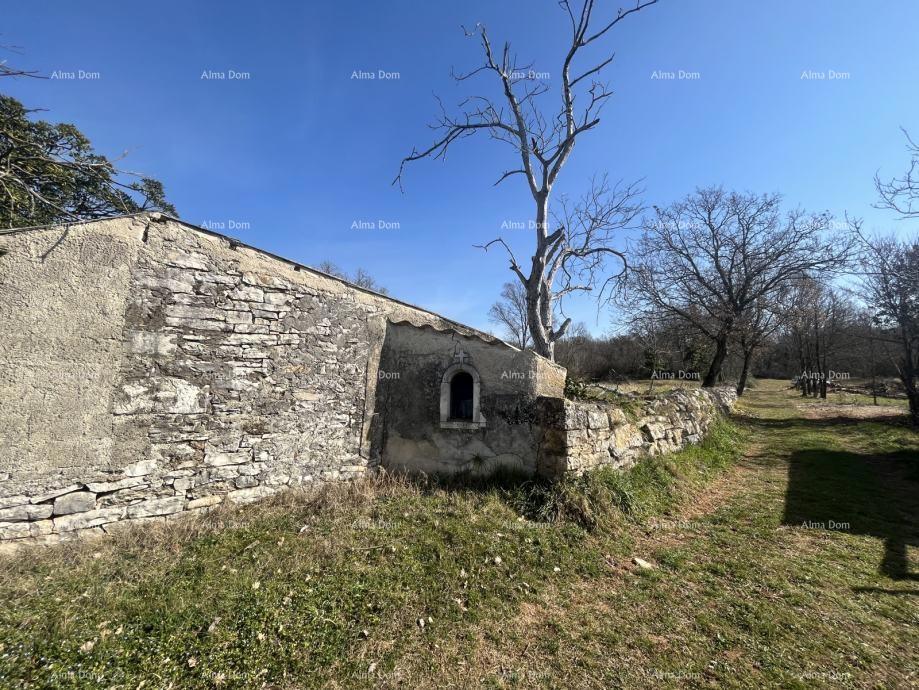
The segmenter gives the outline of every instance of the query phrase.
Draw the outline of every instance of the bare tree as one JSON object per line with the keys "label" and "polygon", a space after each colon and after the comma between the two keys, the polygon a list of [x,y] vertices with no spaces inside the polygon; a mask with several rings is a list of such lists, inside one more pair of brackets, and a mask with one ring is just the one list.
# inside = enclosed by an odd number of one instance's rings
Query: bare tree
{"label": "bare tree", "polygon": [[797,358],[797,371],[795,375],[795,383],[800,387],[802,396],[808,396],[815,390],[814,379],[809,373],[817,369],[814,353],[812,319],[809,306],[818,301],[819,287],[815,281],[804,278],[794,284],[788,294],[787,302],[781,305],[784,335]]}
{"label": "bare tree", "polygon": [[353,275],[349,275],[335,264],[331,261],[325,260],[319,264],[318,270],[329,275],[340,278],[360,287],[382,294],[388,294],[388,290],[377,282],[369,273],[362,268],[358,268]]}
{"label": "bare tree", "polygon": [[876,205],[877,208],[892,210],[899,214],[903,218],[919,218],[919,144],[915,143],[905,129],[901,129],[907,141],[907,150],[910,155],[910,167],[900,178],[893,178],[886,182],[881,179],[879,174],[875,174],[875,186],[879,196],[879,201]]}
{"label": "bare tree", "polygon": [[742,396],[746,389],[755,354],[768,338],[774,334],[781,324],[781,312],[779,306],[782,298],[771,299],[764,296],[754,302],[748,311],[743,315],[738,324],[736,338],[741,351],[743,361],[740,375],[736,387],[737,395]]}
{"label": "bare tree", "polygon": [[855,309],[853,305],[843,297],[841,293],[830,285],[813,279],[807,279],[802,290],[798,292],[797,308],[805,315],[805,340],[809,348],[808,359],[813,363],[810,370],[809,392],[815,397],[826,399],[832,372],[829,364],[835,360],[846,343],[844,336],[854,328]]}
{"label": "bare tree", "polygon": [[489,320],[503,327],[511,343],[522,349],[526,349],[530,342],[530,337],[527,313],[526,291],[520,283],[509,282],[504,284],[501,294],[501,300],[493,304],[489,311]]}
{"label": "bare tree", "polygon": [[781,196],[729,193],[720,188],[701,189],[666,208],[655,208],[656,218],[646,220],[636,253],[640,258],[630,271],[625,285],[626,305],[650,308],[682,319],[713,341],[714,352],[702,385],[709,388],[719,381],[732,336],[760,301],[772,299],[790,281],[805,272],[831,269],[843,264],[849,253],[849,242],[824,237],[830,221],[827,214],[807,214],[799,209],[782,213]]}
{"label": "bare tree", "polygon": [[869,307],[874,312],[876,321],[886,335],[882,340],[886,345],[895,347],[894,360],[908,399],[911,420],[914,425],[919,425],[919,320],[919,237],[904,241],[893,238],[869,238],[862,232],[860,222],[852,221],[852,229],[860,247],[861,281],[861,295]]}
{"label": "bare tree", "polygon": [[542,107],[550,86],[533,74],[532,65],[519,64],[508,42],[496,55],[484,25],[466,34],[480,38],[485,63],[469,72],[453,76],[460,83],[482,75],[490,77],[499,96],[474,95],[461,103],[457,115],[449,115],[441,102],[441,118],[432,126],[439,134],[429,148],[415,149],[403,160],[394,183],[401,185],[405,164],[425,158],[443,159],[454,141],[482,132],[514,149],[516,163],[500,175],[495,185],[513,176],[522,175],[535,204],[535,243],[528,274],[518,261],[505,240],[499,237],[481,246],[485,249],[498,245],[507,252],[511,269],[526,291],[529,328],[535,351],[552,359],[555,341],[563,337],[571,321],[567,319],[556,329],[553,322],[558,292],[590,291],[596,287],[608,258],[625,263],[624,255],[609,245],[614,230],[627,226],[638,212],[635,185],[595,184],[578,208],[584,213],[575,228],[566,225],[550,230],[550,194],[579,137],[599,125],[601,110],[613,94],[606,83],[597,80],[602,70],[612,62],[613,55],[577,68],[585,48],[601,40],[624,19],[658,0],[637,0],[630,9],[619,9],[614,17],[601,20],[595,13],[595,0],[584,0],[577,11],[570,0],[560,0],[559,5],[569,20],[571,39],[560,67],[561,101],[557,106]]}
{"label": "bare tree", "polygon": [[[36,78],[47,78],[40,75],[37,70],[27,70],[17,67],[12,66],[6,57],[0,59],[0,77],[15,77],[24,76]],[[0,44],[0,54],[5,53],[12,53],[18,55],[22,55],[22,49],[16,46],[5,44]]]}

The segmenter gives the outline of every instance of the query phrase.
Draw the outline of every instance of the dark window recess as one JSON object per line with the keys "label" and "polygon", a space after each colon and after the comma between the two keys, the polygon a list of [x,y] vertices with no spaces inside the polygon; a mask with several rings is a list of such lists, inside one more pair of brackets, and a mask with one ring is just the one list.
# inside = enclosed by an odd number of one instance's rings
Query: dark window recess
{"label": "dark window recess", "polygon": [[451,378],[450,391],[450,418],[456,420],[466,420],[471,421],[473,418],[473,378],[469,373],[460,371]]}

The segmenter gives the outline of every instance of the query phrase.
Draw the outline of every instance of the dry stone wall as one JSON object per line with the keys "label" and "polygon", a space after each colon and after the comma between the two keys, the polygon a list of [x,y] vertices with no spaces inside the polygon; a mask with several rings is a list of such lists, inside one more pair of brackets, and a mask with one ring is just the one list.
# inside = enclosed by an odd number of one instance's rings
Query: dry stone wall
{"label": "dry stone wall", "polygon": [[728,387],[715,389],[677,390],[655,398],[636,398],[627,408],[616,404],[540,397],[540,416],[543,429],[543,442],[538,460],[539,472],[546,476],[560,476],[569,472],[577,474],[602,466],[627,467],[644,457],[677,451],[689,444],[699,442],[712,423],[721,415],[729,412],[736,400],[736,392]]}
{"label": "dry stone wall", "polygon": [[371,467],[369,428],[380,348],[387,318],[461,331],[465,328],[426,311],[357,288],[309,269],[168,219],[142,217],[0,235],[0,247],[6,254],[0,296],[5,316],[0,341],[5,363],[0,420],[0,540],[56,542],[78,535],[101,534],[128,523],[161,521],[223,503],[252,501],[289,486],[361,476]]}

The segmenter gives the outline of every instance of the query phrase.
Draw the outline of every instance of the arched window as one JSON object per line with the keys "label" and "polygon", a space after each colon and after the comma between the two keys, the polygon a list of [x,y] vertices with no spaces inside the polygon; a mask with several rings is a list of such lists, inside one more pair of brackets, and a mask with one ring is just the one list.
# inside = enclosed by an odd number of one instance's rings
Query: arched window
{"label": "arched window", "polygon": [[441,386],[440,413],[441,428],[474,430],[486,426],[486,421],[480,410],[480,380],[478,372],[471,365],[464,363],[457,363],[447,369],[443,376]]}
{"label": "arched window", "polygon": [[471,421],[473,418],[473,401],[474,383],[471,374],[465,371],[459,371],[453,375],[450,384],[450,420],[458,420]]}

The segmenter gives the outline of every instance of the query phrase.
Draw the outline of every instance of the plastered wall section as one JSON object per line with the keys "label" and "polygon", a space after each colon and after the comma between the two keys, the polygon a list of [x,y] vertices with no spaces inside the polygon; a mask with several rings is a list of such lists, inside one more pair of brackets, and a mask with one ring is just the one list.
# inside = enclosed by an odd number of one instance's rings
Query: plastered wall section
{"label": "plastered wall section", "polygon": [[122,354],[122,340],[126,296],[130,285],[132,267],[142,246],[143,223],[128,219],[85,226],[43,229],[0,235],[0,357],[0,496],[31,484],[78,476],[87,469],[111,465],[112,446],[112,396]]}
{"label": "plastered wall section", "polygon": [[[520,351],[473,336],[439,331],[433,327],[418,327],[401,323],[391,323],[387,326],[381,361],[376,408],[382,432],[383,465],[391,470],[444,475],[460,474],[487,475],[500,469],[529,474],[535,473],[542,432],[535,403],[540,395],[563,396],[566,370],[528,351]],[[476,372],[479,380],[480,412],[485,421],[473,428],[459,428],[441,421],[441,387],[445,372],[460,362]]]}

